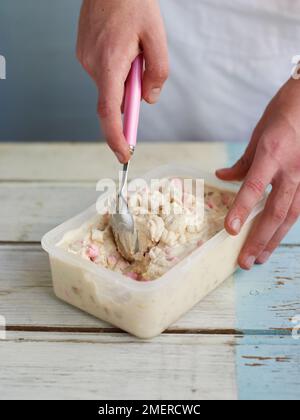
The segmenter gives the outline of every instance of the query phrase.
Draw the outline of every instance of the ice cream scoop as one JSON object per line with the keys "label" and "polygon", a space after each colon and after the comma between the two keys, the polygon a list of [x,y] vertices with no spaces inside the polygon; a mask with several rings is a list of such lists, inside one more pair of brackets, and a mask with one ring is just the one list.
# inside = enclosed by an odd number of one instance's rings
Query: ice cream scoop
{"label": "ice cream scoop", "polygon": [[[134,219],[129,209],[126,198],[125,193],[127,185],[129,162],[123,165],[123,170],[121,183],[116,205],[116,212],[110,216],[110,223],[116,243],[120,252],[127,260],[131,261],[133,256],[138,250],[139,246],[138,241],[138,231],[135,226]],[[125,85],[124,110],[124,118],[123,125],[124,135],[130,149],[132,155],[136,145],[142,89],[143,57],[140,53],[133,62],[127,79]]]}

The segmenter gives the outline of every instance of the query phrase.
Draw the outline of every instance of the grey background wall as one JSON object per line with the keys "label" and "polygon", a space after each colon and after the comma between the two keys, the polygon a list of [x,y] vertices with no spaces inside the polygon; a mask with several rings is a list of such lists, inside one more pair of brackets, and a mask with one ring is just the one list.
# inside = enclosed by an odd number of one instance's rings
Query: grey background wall
{"label": "grey background wall", "polygon": [[[280,0],[272,2],[233,0],[161,0],[160,4],[166,27],[168,38],[171,72],[158,104],[150,106],[143,102],[139,129],[139,141],[245,141],[249,139],[252,131],[270,99],[282,84],[290,76],[292,55],[299,54],[300,27],[299,2]],[[7,80],[0,80],[0,141],[99,141],[102,137],[96,112],[97,92],[93,82],[77,62],[75,51],[78,17],[82,0],[0,0],[0,53],[7,58]]]}
{"label": "grey background wall", "polygon": [[0,80],[0,141],[83,140],[97,140],[100,136],[98,121],[95,112],[97,98],[94,84],[85,73],[76,60],[75,51],[77,24],[81,0],[0,0],[0,54],[5,56],[7,67],[7,80]]}

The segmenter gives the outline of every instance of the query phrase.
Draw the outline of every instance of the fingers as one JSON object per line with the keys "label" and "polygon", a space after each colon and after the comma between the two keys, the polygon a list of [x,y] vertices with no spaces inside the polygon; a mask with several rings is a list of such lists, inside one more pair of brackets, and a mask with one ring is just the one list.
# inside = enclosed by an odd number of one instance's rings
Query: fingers
{"label": "fingers", "polygon": [[169,69],[168,59],[167,42],[163,29],[157,32],[152,30],[143,35],[142,40],[142,44],[145,61],[145,70],[143,78],[143,84],[142,95],[144,100],[151,104],[157,103],[163,86],[168,77]]}
{"label": "fingers", "polygon": [[269,196],[263,212],[257,223],[252,230],[239,256],[239,263],[242,269],[250,269],[259,256],[260,256],[276,232],[284,222],[287,216],[297,189],[297,184],[290,185],[292,184],[288,181],[283,181],[274,186],[273,190]]}
{"label": "fingers", "polygon": [[124,137],[121,116],[122,101],[124,92],[124,85],[132,63],[136,56],[143,50],[146,64],[145,76],[143,82],[143,96],[148,102],[153,103],[157,101],[162,86],[168,75],[168,66],[167,43],[158,1],[144,0],[119,1],[115,0],[90,1],[86,0],[82,5],[80,17],[76,52],[80,62],[96,83],[99,91],[98,112],[102,128],[108,144],[122,163],[128,162],[130,155],[129,148]]}
{"label": "fingers", "polygon": [[238,194],[237,195],[232,206],[225,219],[225,227],[228,232],[233,235],[238,234],[249,215],[253,209],[262,197],[267,187],[271,182],[276,169],[271,162],[267,165],[261,157],[255,156],[253,163]]}
{"label": "fingers", "polygon": [[[132,62],[138,53],[138,49],[133,49],[127,54],[126,63],[123,56],[116,57],[120,54],[114,54],[106,60],[102,57],[101,63],[106,63],[99,66],[99,75],[97,75],[97,82],[99,89],[99,93],[98,112],[102,128],[108,144],[114,152],[121,163],[127,162],[130,158],[130,152],[123,133],[122,120],[122,112],[124,93],[124,85]],[[154,103],[158,100],[159,94],[164,82],[168,76],[168,65],[167,44],[165,38],[164,33],[155,33],[151,32],[143,35],[142,42],[143,52],[145,60],[145,70],[143,78],[143,97],[150,103]]]}
{"label": "fingers", "polygon": [[256,258],[256,263],[261,264],[265,263],[269,258],[274,251],[278,246],[291,228],[296,222],[298,220],[300,213],[300,187],[298,187],[292,203],[287,214],[287,216],[284,221],[276,231],[261,253],[259,254],[257,260]]}
{"label": "fingers", "polygon": [[128,63],[128,70],[121,72],[114,69],[113,73],[108,67],[102,70],[99,78],[98,79],[99,92],[98,109],[97,109],[100,120],[101,126],[107,142],[110,147],[116,155],[118,159],[121,163],[126,163],[130,158],[130,153],[129,148],[123,133],[123,128],[121,111],[121,107],[124,90],[124,82],[129,71],[130,67],[130,63]]}

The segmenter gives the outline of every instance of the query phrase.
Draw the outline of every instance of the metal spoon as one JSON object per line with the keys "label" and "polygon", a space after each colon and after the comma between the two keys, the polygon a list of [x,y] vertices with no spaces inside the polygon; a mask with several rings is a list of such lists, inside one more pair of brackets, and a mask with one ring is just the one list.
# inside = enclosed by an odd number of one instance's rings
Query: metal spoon
{"label": "metal spoon", "polygon": [[[122,177],[121,184],[117,199],[116,208],[116,213],[111,215],[110,223],[114,237],[120,252],[127,260],[132,261],[134,254],[139,250],[138,236],[138,232],[135,226],[133,217],[129,209],[124,192],[127,191],[127,183],[129,162],[123,165]],[[131,154],[133,154],[136,144],[141,99],[143,64],[143,57],[141,53],[132,64],[125,86],[124,115],[124,135],[129,146]]]}

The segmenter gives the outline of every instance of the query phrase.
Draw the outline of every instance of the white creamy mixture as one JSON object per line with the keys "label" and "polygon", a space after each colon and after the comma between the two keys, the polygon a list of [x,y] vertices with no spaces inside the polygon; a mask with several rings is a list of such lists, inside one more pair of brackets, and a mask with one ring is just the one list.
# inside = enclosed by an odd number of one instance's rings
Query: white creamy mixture
{"label": "white creamy mixture", "polygon": [[[206,185],[204,189],[204,219],[199,211],[198,202],[193,194],[182,193],[182,180],[174,178],[172,184],[173,188],[165,195],[163,190],[158,190],[151,192],[146,196],[144,191],[134,193],[129,197],[128,204],[131,212],[134,216],[135,224],[139,232],[139,252],[133,255],[132,262],[127,261],[120,253],[111,230],[109,214],[98,216],[80,228],[66,235],[59,245],[70,252],[103,267],[119,272],[138,281],[146,281],[158,278],[195,249],[212,237],[223,228],[225,216],[234,199],[234,193],[222,191]],[[158,203],[156,214],[150,213],[144,214],[150,206],[150,201]]]}

